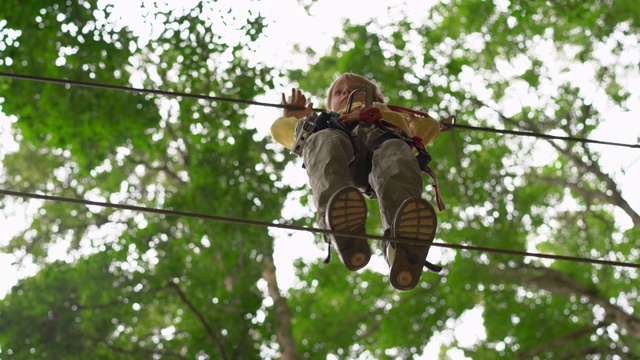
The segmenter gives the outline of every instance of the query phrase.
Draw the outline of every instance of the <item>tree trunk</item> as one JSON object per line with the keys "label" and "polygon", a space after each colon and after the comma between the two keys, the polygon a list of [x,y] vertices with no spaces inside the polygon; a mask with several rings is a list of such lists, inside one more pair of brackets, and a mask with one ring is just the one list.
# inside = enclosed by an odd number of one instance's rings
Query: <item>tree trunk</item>
{"label": "tree trunk", "polygon": [[273,301],[275,312],[275,328],[278,341],[281,351],[281,360],[297,360],[299,359],[291,329],[292,316],[285,298],[281,296],[277,282],[276,273],[276,268],[271,254],[265,254],[263,260],[263,278],[267,281],[269,294]]}

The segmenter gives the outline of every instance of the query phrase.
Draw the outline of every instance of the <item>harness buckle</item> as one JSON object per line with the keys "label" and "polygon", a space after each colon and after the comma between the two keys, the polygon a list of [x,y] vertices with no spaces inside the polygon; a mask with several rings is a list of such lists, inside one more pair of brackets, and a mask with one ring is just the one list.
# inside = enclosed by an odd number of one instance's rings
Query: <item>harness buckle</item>
{"label": "harness buckle", "polygon": [[308,137],[313,133],[316,128],[316,122],[318,115],[314,112],[310,112],[305,118],[301,120],[296,124],[295,135],[295,141],[291,151],[291,153],[296,155],[300,157],[302,156],[302,150]]}

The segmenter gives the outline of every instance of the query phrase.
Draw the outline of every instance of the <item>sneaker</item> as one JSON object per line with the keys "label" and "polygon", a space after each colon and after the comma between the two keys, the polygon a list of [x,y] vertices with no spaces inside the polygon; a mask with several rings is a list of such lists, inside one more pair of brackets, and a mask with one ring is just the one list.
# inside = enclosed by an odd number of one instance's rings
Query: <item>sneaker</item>
{"label": "sneaker", "polygon": [[[346,187],[333,194],[328,203],[326,215],[326,223],[330,230],[339,233],[350,233],[360,235],[364,235],[367,215],[367,208],[365,200],[359,190],[354,187]],[[349,270],[356,271],[366,266],[371,258],[371,251],[367,239],[361,238],[354,238],[346,236],[336,236],[332,234],[328,234],[329,239],[336,250],[341,261]]]}
{"label": "sneaker", "polygon": [[424,243],[424,245],[417,245],[393,242],[384,246],[385,256],[390,267],[390,281],[393,287],[399,290],[410,290],[418,284],[425,265],[436,272],[439,267],[425,261],[431,244],[434,240],[437,226],[437,219],[435,211],[429,202],[419,197],[405,200],[396,213],[393,224],[392,237],[416,240]]}

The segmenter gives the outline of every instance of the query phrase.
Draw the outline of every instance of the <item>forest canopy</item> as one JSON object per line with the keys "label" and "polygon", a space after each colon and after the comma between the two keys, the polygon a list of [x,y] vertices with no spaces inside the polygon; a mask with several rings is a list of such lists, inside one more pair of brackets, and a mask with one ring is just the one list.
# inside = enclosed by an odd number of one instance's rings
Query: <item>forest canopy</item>
{"label": "forest canopy", "polygon": [[[350,273],[337,260],[324,264],[325,245],[317,233],[318,258],[295,256],[294,286],[281,287],[276,276],[275,245],[306,241],[294,230],[277,239],[269,228],[196,218],[0,195],[2,219],[20,218],[21,227],[1,242],[3,259],[37,269],[19,280],[0,301],[0,357],[4,359],[150,359],[251,359],[255,358],[446,359],[640,359],[640,312],[637,268],[437,248],[429,256],[444,266],[443,274],[424,273],[418,288],[402,293],[389,286],[388,273],[373,268]],[[454,114],[462,125],[594,139],[614,128],[614,141],[637,144],[640,79],[640,4],[633,1],[494,1],[458,0],[384,7],[389,17],[356,21],[344,16],[328,50],[304,42],[277,51],[305,61],[279,63],[263,51],[275,18],[272,12],[259,12],[262,2],[193,1],[179,7],[170,1],[145,1],[131,10],[149,32],[136,30],[118,4],[94,0],[21,2],[0,1],[0,72],[251,101],[279,102],[281,92],[298,86],[319,106],[324,106],[326,88],[338,74],[353,71],[378,82],[388,103],[428,112],[438,120]],[[240,103],[65,85],[0,76],[0,129],[0,190],[178,211],[259,222],[315,227],[308,186],[288,178],[293,168],[303,171],[299,161],[256,126],[276,120],[267,110]],[[445,133],[429,148],[448,210],[438,213],[437,242],[640,264],[640,206],[631,175],[640,153],[633,149],[458,129]],[[318,18],[323,1],[296,1],[295,10]],[[371,202],[367,233],[381,235],[381,223]],[[472,318],[479,319],[473,335],[459,336],[457,331]],[[299,203],[305,210],[286,217],[285,204]],[[321,28],[291,28],[311,37],[321,35]],[[424,197],[434,203],[431,181],[425,177]],[[371,241],[377,260],[382,259],[378,242]]]}

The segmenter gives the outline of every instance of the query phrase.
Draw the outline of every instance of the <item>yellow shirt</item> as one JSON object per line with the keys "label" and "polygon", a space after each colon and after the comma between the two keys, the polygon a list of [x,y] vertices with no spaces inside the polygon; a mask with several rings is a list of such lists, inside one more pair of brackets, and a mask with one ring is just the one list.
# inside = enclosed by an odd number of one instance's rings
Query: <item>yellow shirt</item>
{"label": "yellow shirt", "polygon": [[[397,112],[391,110],[383,103],[374,102],[372,106],[381,109],[382,119],[402,129],[408,137],[419,136],[425,146],[433,142],[439,137],[440,131],[440,123],[436,120],[430,117],[417,117]],[[295,139],[295,128],[299,120],[294,117],[280,117],[271,125],[271,134],[275,141],[289,149],[293,147]],[[354,103],[352,108],[356,108],[362,104]]]}

